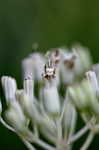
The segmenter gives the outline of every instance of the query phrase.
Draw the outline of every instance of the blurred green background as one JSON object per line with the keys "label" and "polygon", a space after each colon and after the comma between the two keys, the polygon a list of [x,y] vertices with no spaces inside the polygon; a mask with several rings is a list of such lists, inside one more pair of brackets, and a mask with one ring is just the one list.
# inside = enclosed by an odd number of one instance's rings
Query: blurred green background
{"label": "blurred green background", "polygon": [[[98,62],[99,38],[99,1],[97,0],[40,0],[0,0],[0,76],[4,75],[10,75],[16,77],[20,88],[22,86],[21,75],[21,68],[20,64],[22,59],[32,51],[32,43],[39,43],[39,51],[45,51],[49,48],[54,47],[66,45],[69,46],[73,43],[77,41],[90,48],[94,61],[94,62]],[[26,150],[25,146],[21,142],[17,136],[6,129],[0,124],[0,150],[12,149],[17,150]],[[93,143],[89,149],[93,150],[97,149],[99,137],[98,136],[94,139]],[[78,144],[76,144],[75,149],[78,149]]]}

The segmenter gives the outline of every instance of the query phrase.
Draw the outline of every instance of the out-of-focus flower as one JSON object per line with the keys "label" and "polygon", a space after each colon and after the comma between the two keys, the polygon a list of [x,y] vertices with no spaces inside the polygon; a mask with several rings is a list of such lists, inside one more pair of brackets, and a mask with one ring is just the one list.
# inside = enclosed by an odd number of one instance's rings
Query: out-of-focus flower
{"label": "out-of-focus flower", "polygon": [[87,48],[83,47],[79,45],[75,46],[73,46],[72,49],[72,51],[67,51],[64,53],[63,54],[63,64],[61,68],[61,76],[63,81],[62,82],[68,85],[73,84],[75,82],[79,81],[79,79],[81,79],[86,71],[90,69],[92,64],[92,62],[90,54]]}
{"label": "out-of-focus flower", "polygon": [[31,63],[33,63],[31,58],[29,57],[25,58],[22,62],[22,66],[23,76],[24,79],[30,76],[33,78],[34,78],[33,69],[33,64]]}
{"label": "out-of-focus flower", "polygon": [[27,76],[31,76],[30,75],[33,77],[34,81],[42,82],[42,76],[41,76],[45,63],[44,57],[39,53],[34,53],[30,54],[26,59],[24,59],[22,63],[23,65],[22,64],[24,74],[22,75],[27,78]]}
{"label": "out-of-focus flower", "polygon": [[72,47],[72,52],[73,50],[75,54],[76,53],[79,58],[79,62],[81,63],[76,65],[80,65],[79,68],[79,70],[80,68],[82,72],[88,71],[92,66],[92,58],[90,52],[88,48],[83,46],[79,44],[76,44],[76,45]]}

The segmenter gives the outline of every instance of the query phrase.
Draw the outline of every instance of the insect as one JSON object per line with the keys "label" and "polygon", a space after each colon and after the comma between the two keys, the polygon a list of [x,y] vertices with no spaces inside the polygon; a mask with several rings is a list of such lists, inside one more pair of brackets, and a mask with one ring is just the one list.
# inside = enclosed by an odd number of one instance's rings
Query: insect
{"label": "insect", "polygon": [[50,78],[55,78],[56,70],[56,68],[52,60],[50,58],[47,63],[46,65],[45,63],[44,70],[43,77],[47,79],[48,80],[52,79]]}

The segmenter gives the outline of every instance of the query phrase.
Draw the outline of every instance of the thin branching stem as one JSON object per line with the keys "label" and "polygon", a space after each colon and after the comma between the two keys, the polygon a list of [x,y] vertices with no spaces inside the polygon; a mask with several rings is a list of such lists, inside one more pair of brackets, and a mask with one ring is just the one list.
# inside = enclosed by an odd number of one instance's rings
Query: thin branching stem
{"label": "thin branching stem", "polygon": [[29,142],[23,138],[21,138],[21,139],[25,145],[28,149],[29,150],[36,150],[36,148]]}
{"label": "thin branching stem", "polygon": [[[28,149],[31,150],[37,150],[31,145],[33,144],[31,144],[22,137],[20,137],[23,142]],[[16,131],[4,121],[2,117],[0,117],[0,122],[8,129],[16,133]]]}
{"label": "thin branching stem", "polygon": [[56,149],[52,146],[39,139],[35,140],[35,143],[42,147],[43,148],[47,150],[54,150]]}
{"label": "thin branching stem", "polygon": [[58,118],[58,120],[56,120],[57,134],[57,140],[56,145],[58,149],[60,146],[60,142],[62,139],[62,127],[61,122]]}
{"label": "thin branching stem", "polygon": [[67,143],[68,144],[75,142],[77,140],[86,133],[89,129],[88,125],[85,125],[82,129],[75,134],[76,135],[71,136]]}
{"label": "thin branching stem", "polygon": [[15,129],[10,126],[4,121],[2,117],[0,117],[0,122],[8,129],[14,132],[16,132]]}
{"label": "thin branching stem", "polygon": [[64,114],[66,107],[66,99],[63,103],[63,104],[62,108],[63,106],[62,110],[60,118],[59,117],[60,122],[62,122]]}
{"label": "thin branching stem", "polygon": [[79,149],[82,150],[87,150],[91,143],[94,137],[94,133],[90,132],[85,142],[81,148]]}

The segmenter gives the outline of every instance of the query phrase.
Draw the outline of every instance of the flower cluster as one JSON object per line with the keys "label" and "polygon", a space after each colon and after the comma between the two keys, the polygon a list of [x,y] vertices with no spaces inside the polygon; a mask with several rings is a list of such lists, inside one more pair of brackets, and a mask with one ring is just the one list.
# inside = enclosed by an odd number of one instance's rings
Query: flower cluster
{"label": "flower cluster", "polygon": [[[92,139],[94,134],[99,131],[98,118],[99,112],[98,105],[99,91],[98,80],[99,76],[97,71],[98,65],[93,65],[92,69],[92,62],[90,54],[87,48],[79,45],[75,45],[69,51],[66,47],[60,48],[56,48],[49,51],[44,55],[37,52],[30,55],[22,61],[23,79],[23,88],[18,90],[16,81],[14,78],[7,76],[2,76],[1,80],[4,91],[7,107],[7,109],[4,113],[4,120],[2,114],[2,104],[0,103],[0,122],[10,130],[16,133],[22,140],[29,150],[36,150],[36,147],[32,144],[34,143],[47,150],[62,150],[66,149],[68,150],[72,149],[72,143],[80,137],[88,130],[91,132],[86,143],[82,146],[81,150],[86,150],[90,143]],[[82,117],[85,122],[85,127],[78,132],[74,134],[76,125],[77,117],[77,112],[81,112],[80,113]],[[43,140],[42,141],[42,137],[48,140],[48,143]],[[91,69],[93,71],[87,71]],[[86,75],[84,80],[84,75]]]}

